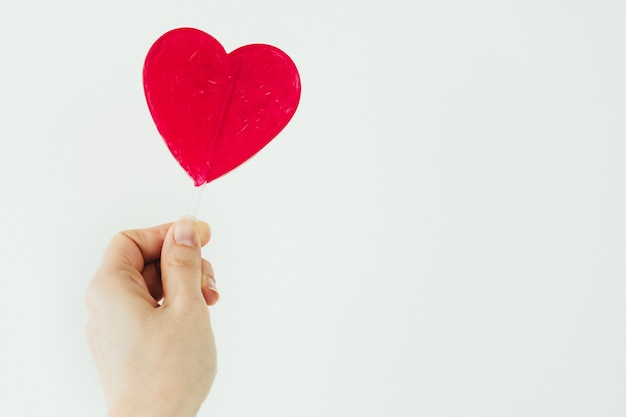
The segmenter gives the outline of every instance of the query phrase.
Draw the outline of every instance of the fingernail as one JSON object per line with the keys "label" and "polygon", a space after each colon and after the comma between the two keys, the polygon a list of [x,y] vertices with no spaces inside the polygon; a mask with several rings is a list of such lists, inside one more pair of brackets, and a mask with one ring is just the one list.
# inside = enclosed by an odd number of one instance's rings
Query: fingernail
{"label": "fingernail", "polygon": [[174,228],[174,239],[177,244],[193,247],[198,247],[198,235],[196,223],[196,219],[190,216],[186,216],[181,218],[175,223]]}
{"label": "fingernail", "polygon": [[209,276],[207,276],[206,281],[207,285],[209,288],[210,289],[216,293],[218,293],[218,291],[216,287],[216,282],[214,278]]}
{"label": "fingernail", "polygon": [[220,295],[216,288],[215,280],[209,275],[203,275],[202,292],[204,296],[206,302],[208,306],[212,306],[216,304],[220,299]]}
{"label": "fingernail", "polygon": [[216,283],[213,277],[207,276],[206,281],[206,285],[211,292],[213,293],[213,297],[210,297],[209,300],[210,305],[214,305],[219,301],[220,295],[216,287]]}

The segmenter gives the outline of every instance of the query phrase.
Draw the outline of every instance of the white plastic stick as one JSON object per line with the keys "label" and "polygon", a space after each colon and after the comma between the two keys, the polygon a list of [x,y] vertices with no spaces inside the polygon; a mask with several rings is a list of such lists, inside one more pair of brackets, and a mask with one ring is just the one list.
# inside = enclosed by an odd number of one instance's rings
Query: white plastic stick
{"label": "white plastic stick", "polygon": [[195,186],[194,194],[190,211],[190,215],[194,217],[197,217],[197,213],[200,205],[201,199],[206,183],[205,183],[200,186],[196,187]]}

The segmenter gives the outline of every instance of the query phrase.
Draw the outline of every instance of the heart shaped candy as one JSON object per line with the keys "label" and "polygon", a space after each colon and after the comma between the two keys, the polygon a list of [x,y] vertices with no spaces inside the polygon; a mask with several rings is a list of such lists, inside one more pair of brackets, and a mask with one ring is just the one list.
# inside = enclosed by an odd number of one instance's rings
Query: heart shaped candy
{"label": "heart shaped candy", "polygon": [[301,89],[299,75],[294,63],[284,52],[270,45],[256,44],[241,47],[228,54],[217,40],[200,30],[189,28],[179,28],[166,33],[153,44],[146,57],[143,74],[144,90],[148,106],[156,126],[172,154],[193,180],[196,186],[209,182],[232,170],[250,158],[271,141],[290,121],[299,103]]}

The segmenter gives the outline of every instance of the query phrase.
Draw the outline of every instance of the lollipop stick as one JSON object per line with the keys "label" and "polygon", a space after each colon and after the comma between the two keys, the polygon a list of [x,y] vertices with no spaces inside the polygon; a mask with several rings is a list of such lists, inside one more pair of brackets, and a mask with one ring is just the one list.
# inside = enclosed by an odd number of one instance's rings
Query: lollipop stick
{"label": "lollipop stick", "polygon": [[197,213],[200,205],[201,199],[206,183],[205,183],[200,186],[196,187],[195,186],[194,194],[190,211],[190,215],[194,217],[197,217]]}

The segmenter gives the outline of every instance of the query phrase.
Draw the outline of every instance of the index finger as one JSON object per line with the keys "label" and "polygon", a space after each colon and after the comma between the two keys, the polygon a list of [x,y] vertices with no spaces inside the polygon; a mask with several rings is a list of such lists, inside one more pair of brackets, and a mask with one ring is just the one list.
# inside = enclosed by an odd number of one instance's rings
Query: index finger
{"label": "index finger", "polygon": [[116,268],[131,266],[129,267],[140,272],[143,270],[145,264],[152,262],[160,258],[163,241],[172,223],[169,223],[145,229],[137,229],[124,231],[117,234],[112,238],[103,255],[102,260],[102,266],[112,266]]}
{"label": "index finger", "polygon": [[[112,238],[104,253],[102,260],[102,266],[112,266],[118,268],[130,267],[135,270],[141,272],[146,264],[153,262],[160,259],[163,243],[168,231],[173,223],[164,224],[144,229],[137,229],[124,231],[119,233]],[[197,222],[200,235],[201,245],[203,246],[207,244],[210,238],[210,230],[208,224],[202,221]]]}

